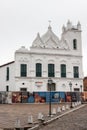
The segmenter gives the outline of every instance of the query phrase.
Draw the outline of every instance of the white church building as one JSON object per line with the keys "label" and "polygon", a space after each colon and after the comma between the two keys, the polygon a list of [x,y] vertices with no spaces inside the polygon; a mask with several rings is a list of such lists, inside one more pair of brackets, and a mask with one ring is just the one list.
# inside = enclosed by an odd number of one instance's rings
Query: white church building
{"label": "white church building", "polygon": [[82,48],[81,29],[81,25],[78,21],[77,25],[71,25],[73,24],[69,21],[68,21],[66,26],[63,26],[62,29],[61,39],[59,39],[57,35],[52,31],[52,28],[49,24],[49,26],[46,33],[42,35],[41,37],[39,33],[38,33],[29,50],[23,46],[17,50],[15,52],[14,61],[8,63],[0,66],[0,91],[24,91],[35,92],[39,91],[41,92],[45,91],[49,91],[49,88],[48,81],[50,77],[52,79],[51,90],[52,91],[61,91],[65,92],[70,91],[70,86],[69,84],[71,81],[72,85],[72,91],[81,91],[81,86],[83,86],[83,74],[82,55]]}

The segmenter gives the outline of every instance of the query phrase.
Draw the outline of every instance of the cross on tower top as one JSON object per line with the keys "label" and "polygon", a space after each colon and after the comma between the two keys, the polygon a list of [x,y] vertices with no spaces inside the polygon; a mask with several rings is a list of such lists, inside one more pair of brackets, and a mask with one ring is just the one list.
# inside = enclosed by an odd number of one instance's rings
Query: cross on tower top
{"label": "cross on tower top", "polygon": [[51,20],[47,21],[49,22],[49,26],[48,29],[51,30],[51,24],[50,26]]}
{"label": "cross on tower top", "polygon": [[51,23],[51,20],[47,21],[49,22],[49,27]]}

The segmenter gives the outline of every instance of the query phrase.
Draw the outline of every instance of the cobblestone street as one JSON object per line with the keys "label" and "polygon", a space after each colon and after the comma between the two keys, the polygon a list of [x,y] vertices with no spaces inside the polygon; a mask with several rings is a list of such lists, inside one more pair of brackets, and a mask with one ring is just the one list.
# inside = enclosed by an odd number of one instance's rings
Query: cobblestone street
{"label": "cobblestone street", "polygon": [[[27,123],[28,125],[28,116],[32,115],[33,117],[34,122],[37,121],[38,117],[38,113],[40,113],[40,112],[45,115],[48,115],[49,111],[49,105],[47,104],[10,104],[12,105],[8,104],[10,105],[6,104],[0,104],[0,128],[13,128],[15,127],[15,123],[17,119],[20,119],[20,123],[22,127],[26,125]],[[52,108],[56,108],[57,110],[58,104],[52,104]]]}
{"label": "cobblestone street", "polygon": [[87,130],[87,105],[85,105],[85,106],[79,109],[64,116],[56,120],[45,126],[40,126],[42,127],[38,130]]}
{"label": "cobblestone street", "polygon": [[[48,117],[49,111],[49,104],[10,104],[12,105],[8,104],[1,104],[0,107],[0,130],[5,129],[3,128],[8,128],[8,130],[14,129],[15,127],[15,123],[18,118],[20,121],[20,125],[22,128],[26,127],[30,128],[38,124],[39,122],[38,117],[38,113],[40,113],[40,112],[44,115],[45,119],[45,121],[47,121],[51,119],[52,118],[51,117]],[[78,110],[73,111],[68,114],[64,115],[58,119],[54,121],[53,121],[47,125],[45,126],[46,125],[42,125],[37,129],[44,130],[87,130],[87,106],[86,104],[84,108],[81,104],[81,107],[83,108],[78,109],[79,106],[78,105],[75,109],[77,108]],[[32,115],[33,117],[33,121],[34,123],[32,124],[28,124],[28,116],[29,116]],[[59,105],[61,108],[63,105],[67,105],[65,104],[52,104],[52,109],[55,108],[57,109]],[[54,118],[60,115],[69,111],[65,110],[66,111],[62,111],[60,114],[58,113],[52,117],[53,119]],[[73,110],[72,108],[70,111]]]}

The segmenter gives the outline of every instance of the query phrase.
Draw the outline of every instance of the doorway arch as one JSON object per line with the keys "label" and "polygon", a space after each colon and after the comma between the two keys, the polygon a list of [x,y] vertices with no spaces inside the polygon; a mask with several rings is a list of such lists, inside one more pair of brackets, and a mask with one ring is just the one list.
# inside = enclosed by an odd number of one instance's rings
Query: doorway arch
{"label": "doorway arch", "polygon": [[51,91],[56,91],[56,84],[54,83],[51,84],[47,83],[47,91],[50,91],[50,87],[51,87]]}

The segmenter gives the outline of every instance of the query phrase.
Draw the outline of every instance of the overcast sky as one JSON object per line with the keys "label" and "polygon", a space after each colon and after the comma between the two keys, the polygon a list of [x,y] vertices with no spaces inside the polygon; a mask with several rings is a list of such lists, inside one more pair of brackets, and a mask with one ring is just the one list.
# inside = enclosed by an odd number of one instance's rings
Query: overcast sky
{"label": "overcast sky", "polygon": [[84,76],[87,76],[87,31],[87,0],[0,0],[0,65],[1,65],[14,60],[14,52],[22,46],[24,46],[29,49],[38,32],[40,33],[40,35],[44,34],[47,30],[49,24],[48,21],[50,20],[52,21],[51,24],[53,32],[60,38],[61,36],[61,29],[64,23],[66,26],[68,19],[75,25],[79,20],[82,26],[82,32],[83,60],[83,68]]}

